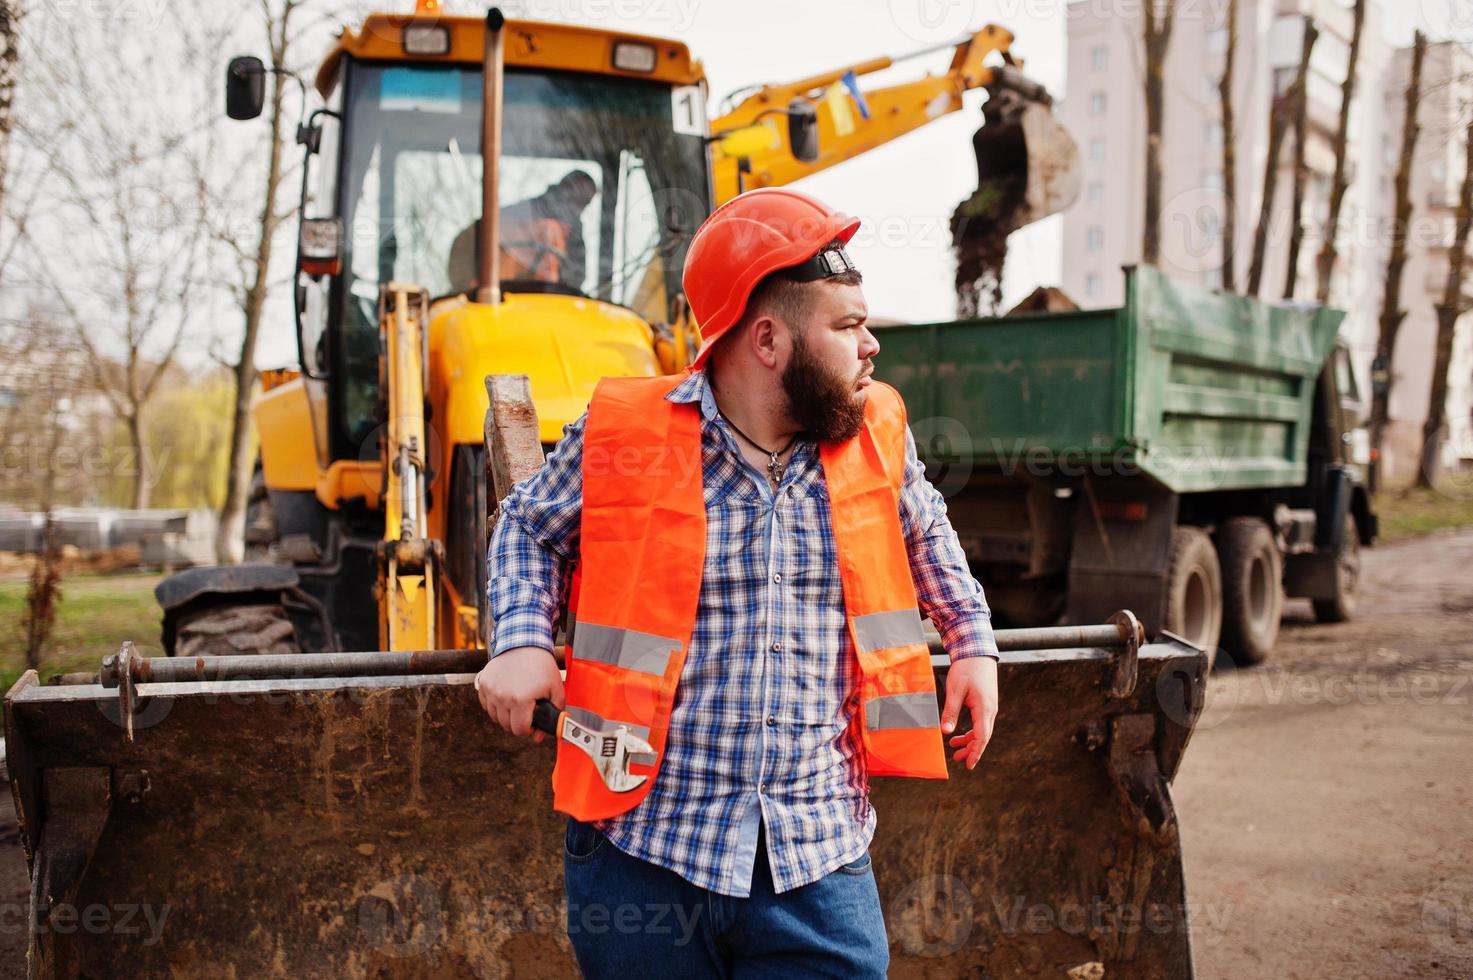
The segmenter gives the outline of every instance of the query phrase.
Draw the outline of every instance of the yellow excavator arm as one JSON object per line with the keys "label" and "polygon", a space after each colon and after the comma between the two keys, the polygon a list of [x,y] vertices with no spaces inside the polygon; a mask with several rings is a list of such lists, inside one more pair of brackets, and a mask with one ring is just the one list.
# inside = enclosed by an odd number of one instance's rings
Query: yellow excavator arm
{"label": "yellow excavator arm", "polygon": [[[713,120],[710,128],[714,138],[713,178],[718,205],[749,188],[785,185],[848,160],[961,108],[965,92],[995,83],[1003,72],[1014,75],[1021,64],[1009,54],[1014,35],[1000,26],[990,25],[952,42],[899,57],[880,57],[784,84],[762,86],[725,114]],[[950,68],[943,74],[862,92],[869,118],[864,120],[851,102],[838,110],[824,94],[851,73],[856,78],[889,68],[897,62],[955,45]],[[817,108],[820,150],[816,160],[804,162],[792,153],[782,118],[795,98],[808,101]],[[1005,67],[984,64],[991,53],[1000,52]],[[770,136],[751,129],[760,125]]]}

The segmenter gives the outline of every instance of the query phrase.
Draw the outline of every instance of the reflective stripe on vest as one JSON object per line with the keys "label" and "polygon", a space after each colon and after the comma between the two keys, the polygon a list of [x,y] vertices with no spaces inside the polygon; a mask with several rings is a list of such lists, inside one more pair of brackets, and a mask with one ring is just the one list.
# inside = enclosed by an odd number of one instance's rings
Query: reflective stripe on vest
{"label": "reflective stripe on vest", "polygon": [[[585,424],[580,562],[576,575],[576,627],[566,665],[565,695],[570,714],[593,729],[624,723],[651,743],[655,757],[634,760],[652,777],[632,792],[608,792],[586,754],[560,743],[553,780],[555,808],[582,820],[604,819],[638,806],[653,785],[664,751],[671,709],[695,622],[705,554],[705,510],[702,490],[700,406],[668,402],[665,396],[688,376],[606,379],[596,389]],[[868,388],[864,428],[851,440],[820,445],[848,623],[859,666],[860,729],[869,774],[945,778],[947,774],[934,681],[899,518],[899,492],[904,477],[906,424],[903,404],[892,388],[876,382]]]}

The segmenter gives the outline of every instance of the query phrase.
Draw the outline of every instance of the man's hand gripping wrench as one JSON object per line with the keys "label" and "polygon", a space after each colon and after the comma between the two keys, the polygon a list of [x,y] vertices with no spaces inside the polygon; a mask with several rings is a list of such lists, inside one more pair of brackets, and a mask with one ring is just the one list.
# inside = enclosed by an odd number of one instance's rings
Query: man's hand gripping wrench
{"label": "man's hand gripping wrench", "polygon": [[634,790],[648,780],[648,775],[630,773],[628,769],[632,757],[636,755],[654,756],[654,748],[645,740],[640,738],[623,725],[617,725],[610,731],[595,730],[576,721],[566,711],[560,711],[552,701],[544,698],[538,700],[534,708],[532,726],[576,747],[591,758],[610,792],[620,793]]}

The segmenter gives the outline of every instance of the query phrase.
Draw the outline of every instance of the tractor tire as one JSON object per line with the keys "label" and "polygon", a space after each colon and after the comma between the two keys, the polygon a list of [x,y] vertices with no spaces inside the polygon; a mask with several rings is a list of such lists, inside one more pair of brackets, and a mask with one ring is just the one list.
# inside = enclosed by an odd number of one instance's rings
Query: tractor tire
{"label": "tractor tire", "polygon": [[1243,516],[1227,519],[1217,532],[1217,548],[1221,566],[1223,595],[1222,647],[1237,664],[1261,664],[1270,656],[1276,643],[1284,603],[1283,560],[1269,526],[1260,518]]}
{"label": "tractor tire", "polygon": [[285,610],[278,602],[258,602],[245,605],[216,605],[183,620],[178,624],[174,649],[176,657],[204,656],[291,654],[302,652],[294,628]]}
{"label": "tractor tire", "polygon": [[1352,618],[1356,609],[1356,593],[1360,570],[1360,541],[1354,516],[1346,513],[1339,550],[1336,556],[1335,579],[1335,595],[1326,598],[1311,600],[1316,621],[1323,623],[1333,623],[1346,622]]}
{"label": "tractor tire", "polygon": [[1208,653],[1209,665],[1215,658],[1221,634],[1223,613],[1221,568],[1211,538],[1200,528],[1184,525],[1173,528],[1166,589],[1165,628]]}

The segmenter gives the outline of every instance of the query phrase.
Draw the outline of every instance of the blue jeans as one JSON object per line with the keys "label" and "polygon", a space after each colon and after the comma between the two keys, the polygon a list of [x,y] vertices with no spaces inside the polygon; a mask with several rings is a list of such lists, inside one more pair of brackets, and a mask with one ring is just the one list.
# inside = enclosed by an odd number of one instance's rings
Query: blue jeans
{"label": "blue jeans", "polygon": [[623,853],[590,824],[570,819],[566,831],[564,860],[568,934],[585,978],[659,978],[832,977],[854,980],[885,977],[889,961],[888,942],[869,854],[807,885],[775,895],[763,835],[760,831],[750,897],[737,899],[696,886],[672,871]]}

